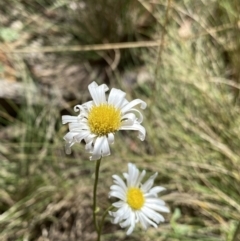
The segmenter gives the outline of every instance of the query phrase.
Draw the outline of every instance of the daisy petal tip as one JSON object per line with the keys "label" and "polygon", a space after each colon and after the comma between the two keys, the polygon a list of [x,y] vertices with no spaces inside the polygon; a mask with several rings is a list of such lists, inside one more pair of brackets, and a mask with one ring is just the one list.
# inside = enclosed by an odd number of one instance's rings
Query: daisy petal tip
{"label": "daisy petal tip", "polygon": [[139,134],[138,137],[141,141],[144,141],[145,139],[145,134]]}
{"label": "daisy petal tip", "polygon": [[65,147],[65,152],[68,156],[69,155],[72,153],[71,148],[69,144],[66,144]]}
{"label": "daisy petal tip", "polygon": [[73,108],[75,112],[79,112],[80,110],[80,105],[75,105],[77,106],[73,106],[75,107]]}
{"label": "daisy petal tip", "polygon": [[90,162],[91,161],[95,161],[100,159],[102,157],[100,156],[93,156],[95,155],[89,157]]}
{"label": "daisy petal tip", "polygon": [[131,227],[127,230],[126,235],[130,236],[129,235],[133,232],[134,227],[130,226]]}
{"label": "daisy petal tip", "polygon": [[[165,211],[166,213],[170,213],[170,209],[167,207]],[[165,222],[165,219],[164,220]]]}
{"label": "daisy petal tip", "polygon": [[146,109],[147,105],[147,103],[143,101],[142,100],[141,107],[140,105],[141,109]]}

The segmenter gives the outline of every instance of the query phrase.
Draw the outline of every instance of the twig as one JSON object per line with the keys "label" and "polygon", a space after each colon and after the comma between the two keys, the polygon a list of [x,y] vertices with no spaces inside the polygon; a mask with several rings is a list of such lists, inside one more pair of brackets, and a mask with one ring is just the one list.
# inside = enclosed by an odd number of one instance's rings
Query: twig
{"label": "twig", "polygon": [[70,52],[91,51],[97,51],[104,50],[119,49],[136,48],[157,47],[159,46],[159,41],[138,41],[140,42],[135,42],[115,43],[103,44],[87,45],[67,46],[47,46],[39,48],[35,48],[31,47],[18,49],[3,49],[1,48],[0,50],[5,53],[38,53],[59,52]]}

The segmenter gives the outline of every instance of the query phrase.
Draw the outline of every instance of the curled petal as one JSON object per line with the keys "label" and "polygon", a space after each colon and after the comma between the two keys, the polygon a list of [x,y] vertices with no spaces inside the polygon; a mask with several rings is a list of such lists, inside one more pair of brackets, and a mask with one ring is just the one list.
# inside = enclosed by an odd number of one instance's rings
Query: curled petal
{"label": "curled petal", "polygon": [[[138,119],[134,113],[135,119],[135,120],[139,122],[140,123],[142,123],[143,119],[143,117],[140,111],[136,109],[134,109],[134,108],[129,111],[134,112],[132,111],[137,112],[138,116]],[[125,113],[127,113],[126,111]]]}
{"label": "curled petal", "polygon": [[135,130],[139,132],[138,137],[142,142],[145,138],[146,132],[145,128],[138,123],[136,122],[132,125],[127,125],[127,123],[123,122],[121,128],[120,126],[120,130]]}
{"label": "curled petal", "polygon": [[74,111],[76,112],[80,111],[78,112],[85,111],[85,109],[83,105],[78,105],[74,106]]}
{"label": "curled petal", "polygon": [[94,103],[92,102],[94,101],[87,101],[89,102],[84,102],[86,103],[82,104],[82,106],[84,109],[84,111],[85,109],[87,113],[92,107]]}
{"label": "curled petal", "polygon": [[121,121],[125,124],[123,125],[127,125],[129,126],[133,125],[136,119],[136,118],[135,114],[131,113],[126,113],[128,114],[123,115],[121,119]]}
{"label": "curled petal", "polygon": [[140,104],[142,109],[145,109],[147,105],[145,102],[139,99],[136,99],[132,101],[127,104],[121,109],[122,113],[128,112],[130,110],[135,106],[139,104]]}

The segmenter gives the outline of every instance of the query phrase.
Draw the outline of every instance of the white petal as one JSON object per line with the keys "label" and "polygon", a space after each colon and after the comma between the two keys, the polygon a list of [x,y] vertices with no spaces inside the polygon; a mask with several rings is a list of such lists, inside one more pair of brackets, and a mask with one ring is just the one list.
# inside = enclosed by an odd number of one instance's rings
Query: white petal
{"label": "white petal", "polygon": [[110,150],[108,140],[106,136],[103,137],[105,137],[103,142],[101,151],[102,155],[102,156],[106,156],[110,155]]}
{"label": "white petal", "polygon": [[149,190],[150,195],[151,194],[152,194],[157,197],[157,194],[162,191],[167,190],[165,188],[160,186],[157,186],[152,188]]}
{"label": "white petal", "polygon": [[64,140],[68,142],[72,142],[73,141],[73,137],[77,135],[78,134],[80,133],[78,132],[68,132],[63,138]]}
{"label": "white petal", "polygon": [[136,183],[136,185],[138,188],[140,184],[146,173],[146,172],[144,169],[141,174],[140,174]]}
{"label": "white petal", "polygon": [[127,123],[123,122],[122,123],[121,128],[120,126],[120,130],[137,130],[139,133],[138,138],[139,136],[139,139],[143,141],[145,139],[146,131],[144,127],[139,124],[139,123],[135,121],[136,122],[132,125],[127,125]]}
{"label": "white petal", "polygon": [[[140,111],[136,109],[134,109],[134,108],[129,111],[131,114],[134,114],[135,118],[135,120],[139,122],[140,123],[142,123],[143,119],[143,117]],[[138,114],[138,119],[134,113],[133,113],[131,112],[137,112]],[[125,112],[125,116],[127,113],[129,112]]]}
{"label": "white petal", "polygon": [[78,121],[78,120],[77,116],[63,115],[62,118],[62,123],[65,124],[70,122],[77,123]]}
{"label": "white petal", "polygon": [[69,123],[69,130],[72,131],[78,131],[89,130],[89,126],[85,123],[82,122],[78,123]]}
{"label": "white petal", "polygon": [[106,97],[105,93],[108,89],[108,87],[104,84],[103,84],[99,86],[95,83],[97,82],[92,82],[94,83],[91,83],[88,87],[90,93],[93,99],[95,105],[100,105],[98,104],[106,103]]}
{"label": "white petal", "polygon": [[170,211],[168,207],[159,205],[153,204],[150,205],[145,203],[145,206],[150,208],[156,211],[164,212],[169,213]]}
{"label": "white petal", "polygon": [[157,177],[158,173],[156,173],[150,177],[142,186],[141,188],[144,192],[148,192],[150,190],[154,183],[155,178]]}
{"label": "white petal", "polygon": [[109,215],[114,218],[110,221],[114,224],[120,223],[118,222],[121,221],[121,217],[116,213],[118,212],[115,212],[109,211]]}
{"label": "white petal", "polygon": [[87,113],[87,108],[86,108],[89,104],[86,103],[82,105],[78,105],[74,106],[74,111],[76,112],[80,112],[80,113],[84,112],[82,113]]}
{"label": "white petal", "polygon": [[108,142],[109,144],[113,144],[114,142],[114,134],[113,133],[109,133],[107,139],[108,137]]}
{"label": "white petal", "polygon": [[126,203],[122,201],[119,201],[114,203],[111,205],[117,208],[120,208]]}
{"label": "white petal", "polygon": [[110,151],[109,146],[107,139],[107,137],[105,136],[100,136],[102,137],[97,137],[95,142],[94,144],[94,148],[92,153],[92,157],[91,155],[90,160],[97,160],[102,157],[100,156],[105,156],[110,155]]}
{"label": "white petal", "polygon": [[90,158],[90,162],[91,161],[99,160],[102,156],[100,155],[96,155],[98,154],[90,156],[89,160]]}
{"label": "white petal", "polygon": [[123,173],[123,175],[126,180],[127,182],[129,178],[129,174],[127,173]]}
{"label": "white petal", "polygon": [[146,216],[142,215],[141,216],[141,211],[137,211],[136,213],[142,226],[145,230],[147,229],[149,225],[147,221],[144,217]]}
{"label": "white petal", "polygon": [[90,134],[91,133],[87,130],[82,130],[82,131],[73,137],[74,141],[79,142],[80,143],[83,139],[87,138]]}
{"label": "white petal", "polygon": [[131,113],[128,113],[124,115],[121,117],[121,122],[125,124],[124,125],[130,126],[133,125],[136,120],[136,118],[135,114]]}
{"label": "white petal", "polygon": [[146,216],[143,212],[139,212],[139,217],[141,221],[140,221],[143,226],[144,227],[148,227],[149,225],[149,224],[155,227],[156,228],[157,228],[157,224],[155,223]]}
{"label": "white petal", "polygon": [[93,151],[93,140],[94,139],[90,140],[86,143],[85,148],[85,150],[89,152],[90,153],[94,152]]}
{"label": "white petal", "polygon": [[125,219],[129,219],[129,218],[131,214],[131,210],[127,204],[125,203],[124,205],[115,212],[109,212],[109,213],[113,218],[114,216],[114,223],[116,223],[120,222]]}
{"label": "white petal", "polygon": [[144,109],[146,108],[147,104],[143,101],[139,99],[136,99],[130,102],[121,109],[122,114],[123,113],[127,112],[133,108],[131,107],[137,106],[135,105],[141,104],[141,108]]}
{"label": "white petal", "polygon": [[161,222],[164,222],[165,220],[163,216],[150,208],[144,206],[141,210],[144,214],[146,216],[151,219],[158,224]]}
{"label": "white petal", "polygon": [[124,228],[131,225],[131,223],[130,214],[129,217],[122,222],[120,224],[121,227]]}
{"label": "white petal", "polygon": [[117,191],[110,191],[109,194],[110,197],[115,197],[120,199],[124,201],[125,201],[126,197],[124,196],[126,195]]}
{"label": "white petal", "polygon": [[[86,103],[82,104],[83,110],[81,109],[82,112],[84,109],[84,113],[85,112],[89,113],[88,112],[92,107],[94,104],[95,103],[91,100],[92,101],[84,102]],[[74,109],[76,112],[75,108]]]}
{"label": "white petal", "polygon": [[152,198],[146,197],[148,195],[144,195],[146,202],[145,201],[146,205],[148,205],[150,208],[152,204],[159,205],[160,206],[164,206],[165,204],[165,203],[162,199],[158,198],[154,198],[156,197]]}
{"label": "white petal", "polygon": [[128,229],[126,234],[129,235],[132,233],[135,227],[135,214],[133,213],[131,213],[130,222],[131,220],[131,225],[129,229]]}
{"label": "white petal", "polygon": [[116,108],[120,109],[123,104],[125,99],[126,93],[118,89],[112,88],[109,95],[108,100],[108,104],[114,105]]}
{"label": "white petal", "polygon": [[127,185],[128,187],[132,187],[136,185],[135,184],[137,180],[139,173],[139,171],[134,164],[130,163],[128,163],[128,171],[129,177],[127,181]]}
{"label": "white petal", "polygon": [[96,139],[97,135],[90,133],[89,136],[86,137],[85,140],[86,143],[92,142],[94,139],[95,137]]}
{"label": "white petal", "polygon": [[121,193],[122,196],[126,196],[126,194],[125,190],[121,187],[117,185],[112,185],[110,188],[111,191],[116,191],[120,193]]}
{"label": "white petal", "polygon": [[112,176],[114,180],[114,183],[120,186],[125,190],[127,189],[125,182],[117,175],[114,175]]}
{"label": "white petal", "polygon": [[71,142],[69,143],[65,143],[65,150],[66,154],[69,154],[67,155],[71,154],[71,147],[74,143],[75,142]]}

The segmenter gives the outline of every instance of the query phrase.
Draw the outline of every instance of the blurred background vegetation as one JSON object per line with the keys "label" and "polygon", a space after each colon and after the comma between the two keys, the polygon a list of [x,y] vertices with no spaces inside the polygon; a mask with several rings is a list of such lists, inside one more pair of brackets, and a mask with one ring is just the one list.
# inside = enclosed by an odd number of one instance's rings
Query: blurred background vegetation
{"label": "blurred background vegetation", "polygon": [[[157,184],[168,188],[162,197],[170,207],[171,213],[166,216],[166,222],[160,225],[158,229],[151,228],[146,232],[138,227],[130,237],[126,237],[125,231],[107,221],[103,231],[103,240],[173,240],[240,241],[240,222],[240,94],[240,2],[235,0],[87,0],[11,0],[0,2],[0,208],[0,241],[20,240],[61,241],[92,240],[96,238],[91,213],[94,164],[88,160],[89,156],[84,150],[84,145],[75,145],[70,156],[65,155],[63,138],[68,128],[61,124],[61,114],[73,114],[73,106],[89,100],[88,84],[95,80],[98,84],[104,83],[127,92],[128,99],[140,98],[147,102],[148,107],[144,112],[144,125],[148,131],[145,142],[140,142],[132,132],[117,133],[115,144],[111,146],[112,155],[102,161],[98,194],[101,208],[107,207],[110,202],[107,197],[112,180],[111,174],[120,174],[127,169],[127,162],[133,162],[141,169],[159,173]],[[121,48],[128,42],[128,48]]]}

